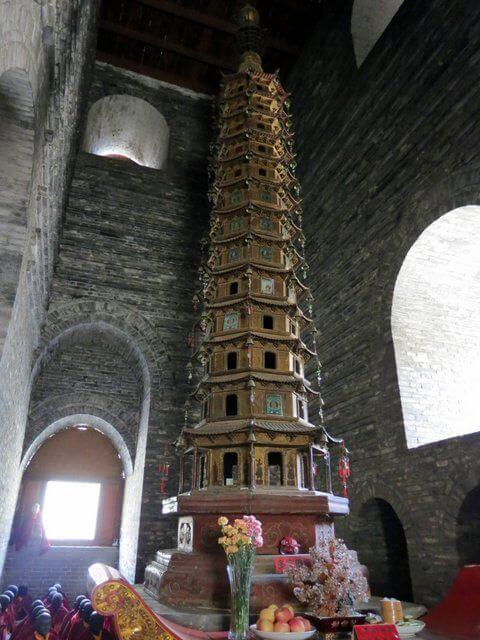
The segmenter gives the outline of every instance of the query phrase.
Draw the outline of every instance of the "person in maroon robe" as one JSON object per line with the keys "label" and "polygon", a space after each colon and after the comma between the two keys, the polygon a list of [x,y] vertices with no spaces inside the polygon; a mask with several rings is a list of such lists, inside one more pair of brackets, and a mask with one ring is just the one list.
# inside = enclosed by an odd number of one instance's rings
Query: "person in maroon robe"
{"label": "person in maroon robe", "polygon": [[76,598],[74,606],[68,613],[65,617],[59,632],[59,636],[61,640],[66,639],[72,624],[72,620],[75,618],[75,621],[78,617],[77,615],[79,610],[79,609],[82,602],[88,600],[84,595],[80,595]]}
{"label": "person in maroon robe", "polygon": [[34,624],[36,617],[46,610],[44,606],[41,602],[33,607],[30,616],[19,625],[14,631],[10,639],[11,640],[27,640],[30,638],[32,638],[35,630]]}
{"label": "person in maroon robe", "polygon": [[0,597],[0,640],[6,640],[8,632],[8,615],[7,611],[10,604],[10,598],[3,593]]}
{"label": "person in maroon robe", "polygon": [[15,619],[17,623],[22,620],[26,618],[30,613],[32,606],[32,599],[28,592],[28,587],[25,585],[19,585],[17,597],[15,599],[15,604],[14,608],[15,614]]}
{"label": "person in maroon robe", "polygon": [[91,636],[89,628],[89,623],[93,610],[90,600],[86,602],[82,603],[79,613],[80,614],[77,620],[72,625],[69,633],[66,640],[91,640]]}
{"label": "person in maroon robe", "polygon": [[36,616],[34,620],[34,628],[33,633],[29,636],[27,636],[26,640],[58,640],[58,637],[55,633],[51,628],[52,623],[52,619],[50,613],[46,609],[42,609]]}
{"label": "person in maroon robe", "polygon": [[105,619],[102,615],[95,611],[92,612],[89,623],[89,627],[91,635],[91,640],[115,640],[114,636],[110,632],[106,630],[105,625]]}
{"label": "person in maroon robe", "polygon": [[67,597],[60,583],[55,583],[53,586],[57,591],[59,593],[62,595],[63,601],[64,606],[69,610],[71,608]]}
{"label": "person in maroon robe", "polygon": [[53,596],[50,603],[48,608],[50,613],[52,617],[52,629],[58,636],[63,623],[65,617],[69,614],[68,609],[64,606],[63,602],[63,598],[61,593],[57,592]]}

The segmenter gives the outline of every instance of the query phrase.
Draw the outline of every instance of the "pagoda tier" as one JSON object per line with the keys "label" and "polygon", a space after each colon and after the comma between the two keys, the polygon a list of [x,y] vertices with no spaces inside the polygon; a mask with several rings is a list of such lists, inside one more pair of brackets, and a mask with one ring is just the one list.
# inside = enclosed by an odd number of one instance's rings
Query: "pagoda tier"
{"label": "pagoda tier", "polygon": [[[212,205],[210,228],[203,244],[206,250],[200,273],[201,290],[194,297],[195,308],[202,312],[191,337],[192,359],[201,361],[203,369],[192,390],[192,400],[201,403],[201,420],[191,427],[188,413],[177,444],[181,457],[179,497],[165,502],[164,511],[179,513],[178,549],[159,552],[146,571],[146,585],[165,605],[176,606],[225,607],[226,589],[225,557],[218,544],[218,515],[254,514],[263,522],[265,543],[261,550],[252,596],[253,608],[261,607],[277,591],[280,599],[289,598],[285,582],[273,576],[273,565],[283,536],[295,537],[304,552],[333,531],[332,516],[348,514],[348,500],[331,493],[329,439],[320,416],[318,426],[309,417],[308,402],[316,396],[321,410],[321,398],[306,377],[305,365],[313,359],[313,369],[319,370],[311,308],[312,295],[305,283],[307,268],[303,254],[304,240],[298,182],[295,176],[292,125],[288,110],[288,98],[277,75],[262,71],[259,54],[244,48],[238,73],[223,77],[217,111],[216,134],[210,167],[212,182],[209,194]],[[240,41],[248,45],[257,25],[240,26]],[[189,375],[193,380],[194,364],[189,364]]]}

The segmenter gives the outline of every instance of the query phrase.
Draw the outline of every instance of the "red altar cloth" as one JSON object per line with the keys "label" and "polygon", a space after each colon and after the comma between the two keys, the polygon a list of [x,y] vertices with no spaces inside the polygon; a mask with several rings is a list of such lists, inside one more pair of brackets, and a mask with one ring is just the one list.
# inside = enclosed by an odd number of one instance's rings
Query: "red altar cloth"
{"label": "red altar cloth", "polygon": [[454,583],[442,601],[430,612],[423,619],[427,629],[432,632],[461,640],[478,640],[480,636],[480,565],[467,565],[460,570]]}

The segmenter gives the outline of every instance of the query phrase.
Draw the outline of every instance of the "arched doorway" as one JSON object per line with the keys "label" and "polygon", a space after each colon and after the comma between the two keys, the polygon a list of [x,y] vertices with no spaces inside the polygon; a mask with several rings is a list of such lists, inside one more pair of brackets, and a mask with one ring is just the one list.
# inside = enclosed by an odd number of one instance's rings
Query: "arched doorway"
{"label": "arched doorway", "polygon": [[366,565],[369,571],[369,583],[373,595],[392,597],[412,601],[412,588],[407,544],[403,526],[395,511],[387,501],[377,498],[372,498],[362,505],[358,514],[354,545],[361,563]]}
{"label": "arched doorway", "polygon": [[459,567],[468,564],[480,564],[480,486],[477,486],[468,493],[462,503],[457,518],[456,545],[458,556]]}
{"label": "arched doorway", "polygon": [[47,538],[55,545],[111,546],[118,543],[119,538],[125,473],[119,453],[106,436],[97,430],[83,425],[78,425],[53,435],[40,447],[28,464],[23,476],[15,523],[17,532],[28,517],[35,502],[40,505]]}

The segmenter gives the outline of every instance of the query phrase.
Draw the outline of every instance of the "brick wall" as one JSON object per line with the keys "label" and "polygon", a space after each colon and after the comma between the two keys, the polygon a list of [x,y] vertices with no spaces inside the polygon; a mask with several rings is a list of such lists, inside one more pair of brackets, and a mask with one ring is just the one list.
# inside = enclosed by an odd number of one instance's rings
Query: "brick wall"
{"label": "brick wall", "polygon": [[[14,68],[17,89],[19,77],[28,85],[35,114],[33,158],[19,153],[17,163],[30,160],[32,169],[29,185],[23,189],[17,209],[9,211],[26,227],[22,256],[18,250],[11,263],[13,271],[8,274],[9,296],[0,321],[3,347],[0,362],[0,447],[2,451],[2,473],[0,477],[0,568],[3,564],[20,480],[20,459],[28,407],[33,350],[38,343],[40,328],[45,316],[60,220],[66,195],[82,104],[82,88],[87,77],[93,51],[92,41],[95,31],[97,1],[61,3],[50,0],[38,3],[27,0],[0,0],[0,77],[4,80]],[[8,192],[5,188],[11,178],[2,172],[0,197],[2,212],[8,211]],[[11,152],[10,145],[2,144],[0,168],[14,170],[4,162]],[[0,257],[4,268],[8,258],[2,250]]]}
{"label": "brick wall", "polygon": [[[77,158],[53,282],[50,306],[33,375],[34,381],[24,451],[50,433],[48,426],[75,414],[89,414],[107,422],[129,448],[135,466],[126,486],[119,564],[132,580],[138,553],[137,577],[143,578],[143,565],[158,549],[172,544],[175,520],[161,517],[159,462],[164,460],[165,445],[175,439],[183,422],[183,404],[189,391],[184,372],[188,357],[186,338],[193,321],[192,296],[199,254],[198,241],[206,220],[206,156],[210,132],[210,99],[205,97],[102,64],[97,64],[90,94],[90,105],[108,95],[126,94],[150,102],[165,118],[170,130],[169,153],[165,168],[159,171],[128,162],[81,152]],[[176,459],[170,451],[168,460],[173,465],[168,494],[177,492]]]}
{"label": "brick wall", "polygon": [[[328,428],[335,434],[343,434],[352,448],[351,516],[338,524],[337,530],[351,543],[358,531],[364,531],[360,508],[371,498],[382,498],[392,506],[405,529],[415,599],[429,604],[439,599],[450,585],[460,561],[456,544],[458,515],[465,497],[478,483],[478,433],[408,450],[406,443],[391,333],[391,307],[396,279],[408,251],[424,229],[445,213],[460,206],[480,203],[478,183],[480,128],[477,115],[480,94],[478,79],[480,8],[457,0],[405,1],[360,69],[356,69],[350,32],[350,5],[333,1],[324,3],[325,13],[305,55],[300,60],[290,81],[296,128],[296,144],[304,204],[310,281],[316,301],[315,316],[320,331],[318,348],[324,367],[324,393]],[[374,566],[375,548],[365,545],[360,560]]]}

